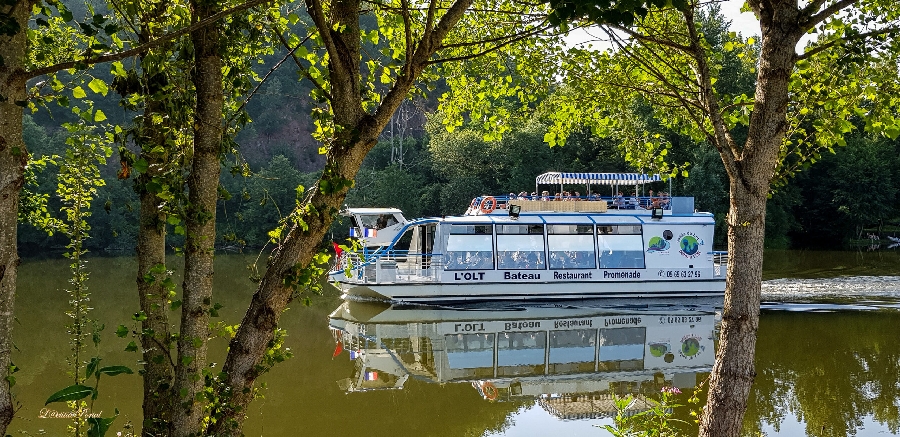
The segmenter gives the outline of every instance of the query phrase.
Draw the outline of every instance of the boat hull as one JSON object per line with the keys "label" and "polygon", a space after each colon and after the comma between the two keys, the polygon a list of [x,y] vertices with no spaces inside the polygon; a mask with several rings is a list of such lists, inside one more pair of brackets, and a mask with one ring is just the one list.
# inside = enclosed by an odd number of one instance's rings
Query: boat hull
{"label": "boat hull", "polygon": [[380,284],[365,284],[337,282],[346,297],[386,300],[415,303],[429,303],[471,301],[516,300],[555,300],[617,298],[724,297],[725,283],[724,279],[684,281],[671,282],[663,281],[619,281],[585,282],[521,283],[513,285],[506,283],[453,284],[429,283],[406,284],[402,283]]}

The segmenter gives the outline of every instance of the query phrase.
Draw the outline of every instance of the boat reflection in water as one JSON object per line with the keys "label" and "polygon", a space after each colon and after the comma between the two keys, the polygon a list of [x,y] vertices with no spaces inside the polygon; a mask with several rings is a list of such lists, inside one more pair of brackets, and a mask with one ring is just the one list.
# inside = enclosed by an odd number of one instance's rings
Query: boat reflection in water
{"label": "boat reflection in water", "polygon": [[386,389],[401,389],[410,377],[436,383],[468,383],[484,400],[497,401],[536,399],[545,410],[561,419],[603,418],[615,415],[615,396],[632,395],[633,401],[627,411],[632,414],[651,408],[647,399],[665,387],[692,388],[698,383],[697,374],[710,371],[714,360],[714,331],[721,300],[695,300],[675,300],[649,305],[644,301],[578,301],[512,306],[508,303],[449,307],[398,306],[375,302],[346,301],[329,316],[329,324],[336,342],[335,356],[347,353],[356,363],[354,375],[338,382],[342,390],[353,392]]}

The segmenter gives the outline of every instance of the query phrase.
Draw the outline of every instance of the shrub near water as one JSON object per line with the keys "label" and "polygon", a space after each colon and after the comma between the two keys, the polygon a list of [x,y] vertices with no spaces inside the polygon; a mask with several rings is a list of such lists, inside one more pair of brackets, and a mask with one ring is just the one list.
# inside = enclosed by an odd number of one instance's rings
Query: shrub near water
{"label": "shrub near water", "polygon": [[[684,407],[686,405],[677,403],[676,396],[682,394],[681,390],[675,387],[663,387],[659,394],[659,400],[651,399],[646,399],[650,409],[633,414],[629,410],[635,400],[633,396],[616,397],[615,404],[617,412],[613,425],[606,425],[602,427],[615,437],[677,437],[697,434],[696,419],[691,422],[675,418],[674,413],[676,408]],[[687,400],[688,404],[699,405],[699,395],[705,382],[694,388],[694,394]],[[689,413],[694,418],[698,417],[699,411],[693,410]],[[690,431],[686,432],[683,425],[687,425]]]}

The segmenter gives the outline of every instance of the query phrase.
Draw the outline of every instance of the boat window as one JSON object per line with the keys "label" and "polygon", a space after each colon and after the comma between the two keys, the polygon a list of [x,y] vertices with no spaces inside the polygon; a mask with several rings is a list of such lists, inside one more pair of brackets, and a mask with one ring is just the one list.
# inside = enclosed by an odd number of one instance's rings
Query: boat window
{"label": "boat window", "polygon": [[551,269],[590,269],[596,267],[594,242],[592,225],[549,225],[548,231],[549,265]]}
{"label": "boat window", "polygon": [[538,375],[544,375],[545,364],[546,332],[503,332],[498,334],[497,345],[497,376]]}
{"label": "boat window", "polygon": [[541,224],[536,224],[532,225],[498,225],[497,234],[518,235],[523,235],[527,234],[538,235],[543,235],[543,230],[544,226]]}
{"label": "boat window", "polygon": [[491,225],[452,225],[450,232],[452,234],[472,234],[485,235],[483,234],[491,235],[492,233]]}
{"label": "boat window", "polygon": [[498,268],[509,270],[544,269],[546,264],[545,259],[545,252],[543,231],[544,225],[499,225],[497,229],[497,248]]}
{"label": "boat window", "polygon": [[642,369],[644,365],[644,348],[646,336],[646,328],[628,328],[600,329],[599,354],[600,370],[610,371],[615,370],[627,370]]}
{"label": "boat window", "polygon": [[642,225],[597,225],[598,234],[607,235],[642,235]]}
{"label": "boat window", "polygon": [[387,213],[383,214],[374,214],[358,215],[358,220],[359,224],[366,228],[379,230],[395,225],[399,223],[393,214]]}
{"label": "boat window", "polygon": [[444,336],[450,372],[450,379],[473,377],[493,377],[494,357],[494,334],[454,334]]}
{"label": "boat window", "polygon": [[583,330],[570,330],[550,331],[549,361],[550,365],[549,373],[555,374],[594,372],[595,350],[597,335],[597,329],[587,329]]}
{"label": "boat window", "polygon": [[593,234],[593,225],[578,225],[573,224],[569,225],[548,225],[548,234],[570,235],[583,234]]}
{"label": "boat window", "polygon": [[493,246],[491,225],[453,225],[451,228],[444,260],[447,270],[478,270],[493,269]]}
{"label": "boat window", "polygon": [[611,269],[638,268],[645,268],[641,225],[598,225],[598,253],[599,267]]}

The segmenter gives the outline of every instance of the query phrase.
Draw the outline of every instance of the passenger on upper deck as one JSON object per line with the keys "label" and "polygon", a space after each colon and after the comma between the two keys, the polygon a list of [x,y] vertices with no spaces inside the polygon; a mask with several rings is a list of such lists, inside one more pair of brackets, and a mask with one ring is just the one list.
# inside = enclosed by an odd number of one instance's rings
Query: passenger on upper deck
{"label": "passenger on upper deck", "polygon": [[[662,200],[658,197],[654,197],[653,192],[651,189],[649,192],[650,196],[649,203],[647,207],[647,209],[651,209],[660,208],[661,206],[660,200]],[[658,194],[662,194],[661,192]]]}
{"label": "passenger on upper deck", "polygon": [[637,209],[640,204],[640,202],[637,196],[637,192],[633,193],[629,201],[629,209]]}
{"label": "passenger on upper deck", "polygon": [[623,209],[624,207],[624,199],[621,191],[619,191],[614,199],[614,208],[619,209]]}

